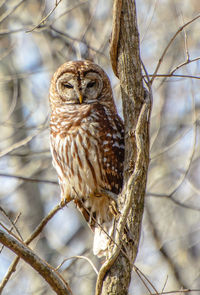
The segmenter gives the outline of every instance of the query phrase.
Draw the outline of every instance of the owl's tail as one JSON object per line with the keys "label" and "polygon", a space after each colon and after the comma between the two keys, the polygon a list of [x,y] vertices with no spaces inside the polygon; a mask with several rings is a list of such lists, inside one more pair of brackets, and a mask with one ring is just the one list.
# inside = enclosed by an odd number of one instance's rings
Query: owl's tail
{"label": "owl's tail", "polygon": [[109,248],[112,244],[114,228],[114,221],[115,219],[113,214],[110,209],[110,202],[109,197],[103,196],[101,197],[92,197],[80,200],[74,200],[75,203],[88,223],[94,234],[93,249],[93,253],[99,257],[105,256],[109,257]]}
{"label": "owl's tail", "polygon": [[107,256],[108,258],[109,254],[109,247],[110,247],[112,243],[113,231],[113,227],[114,219],[110,220],[112,221],[105,222],[99,226],[95,226],[94,232],[93,251],[94,255],[95,255],[100,258],[100,257]]}
{"label": "owl's tail", "polygon": [[112,204],[111,200],[107,196],[103,196],[101,197],[97,197],[95,198],[95,202],[93,202],[93,208],[95,209],[96,221],[93,228],[94,233],[93,250],[94,255],[95,255],[100,258],[104,256],[109,257],[109,254],[111,249],[113,245],[113,240],[115,233],[115,217],[116,207],[115,209],[116,204]]}

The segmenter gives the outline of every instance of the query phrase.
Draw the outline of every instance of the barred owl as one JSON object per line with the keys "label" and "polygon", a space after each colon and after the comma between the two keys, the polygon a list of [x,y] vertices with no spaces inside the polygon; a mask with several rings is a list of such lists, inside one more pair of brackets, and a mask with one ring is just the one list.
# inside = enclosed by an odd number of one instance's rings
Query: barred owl
{"label": "barred owl", "polygon": [[117,113],[113,98],[110,82],[105,72],[97,65],[92,62],[86,60],[84,61],[73,61],[67,62],[60,66],[52,78],[50,89],[50,101],[51,113],[50,128],[51,150],[53,159],[53,163],[58,175],[61,192],[62,201],[70,202],[72,199],[94,232],[94,237],[93,250],[94,254],[100,257],[105,255],[109,245],[113,221],[114,220],[111,203],[112,200],[107,192],[117,195],[122,188],[123,176],[124,146],[124,135],[123,124]]}

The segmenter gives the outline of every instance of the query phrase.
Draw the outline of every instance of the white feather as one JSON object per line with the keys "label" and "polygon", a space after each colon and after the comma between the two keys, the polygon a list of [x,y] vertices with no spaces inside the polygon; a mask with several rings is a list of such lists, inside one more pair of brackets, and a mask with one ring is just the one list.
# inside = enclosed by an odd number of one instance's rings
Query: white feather
{"label": "white feather", "polygon": [[102,224],[101,227],[95,227],[94,233],[93,250],[94,255],[97,255],[99,258],[104,256],[108,256],[109,247],[112,243],[113,235],[112,236],[113,226],[113,219],[112,221]]}

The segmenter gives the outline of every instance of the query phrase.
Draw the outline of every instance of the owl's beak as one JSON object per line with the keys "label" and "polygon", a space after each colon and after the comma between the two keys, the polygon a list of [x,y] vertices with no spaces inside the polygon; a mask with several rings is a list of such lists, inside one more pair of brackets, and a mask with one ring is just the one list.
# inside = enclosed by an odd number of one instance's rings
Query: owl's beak
{"label": "owl's beak", "polygon": [[83,101],[83,97],[81,93],[79,96],[79,101],[81,105]]}

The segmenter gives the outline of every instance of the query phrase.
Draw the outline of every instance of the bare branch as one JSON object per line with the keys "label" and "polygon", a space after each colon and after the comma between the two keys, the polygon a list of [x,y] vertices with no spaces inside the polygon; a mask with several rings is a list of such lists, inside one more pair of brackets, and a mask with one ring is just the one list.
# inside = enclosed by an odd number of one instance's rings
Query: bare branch
{"label": "bare branch", "polygon": [[178,35],[185,27],[189,25],[195,21],[199,18],[200,18],[200,14],[198,15],[191,20],[189,21],[179,28],[170,40],[163,52],[159,60],[155,70],[152,76],[151,82],[152,84],[154,80],[157,75],[158,71],[165,56],[169,48]]}
{"label": "bare branch", "polygon": [[27,0],[22,0],[19,2],[9,10],[4,13],[1,17],[0,19],[0,23],[1,23],[5,20],[14,12],[15,12],[15,11],[20,5],[26,1]]}
{"label": "bare branch", "polygon": [[55,2],[55,6],[50,11],[39,23],[40,24],[35,25],[32,29],[25,31],[28,33],[33,31],[37,28],[39,28],[42,23],[43,26],[45,22],[49,17],[56,9],[59,4],[60,4],[62,0],[57,1]]}
{"label": "bare branch", "polygon": [[8,174],[4,173],[0,173],[0,177],[16,178],[17,179],[30,182],[48,183],[49,184],[58,185],[58,182],[57,181],[49,180],[45,180],[33,178],[21,176]]}
{"label": "bare branch", "polygon": [[11,152],[27,144],[28,143],[42,131],[40,130],[36,132],[32,135],[30,135],[14,144],[10,146],[6,149],[1,152],[0,153],[0,158],[7,155]]}
{"label": "bare branch", "polygon": [[77,42],[81,42],[85,44],[88,48],[96,53],[100,54],[101,55],[105,56],[104,53],[93,47],[89,45],[85,42],[84,41],[77,38],[71,36],[65,32],[65,33],[61,31],[54,27],[55,26],[50,25],[49,28],[53,31],[60,35],[70,39]]}
{"label": "bare branch", "polygon": [[171,191],[173,192],[167,195],[163,194],[160,194],[149,192],[148,191],[146,195],[152,197],[167,198],[171,201],[177,205],[178,205],[186,209],[188,209],[196,211],[200,211],[200,208],[198,208],[195,206],[188,205],[181,202],[177,200],[173,197],[173,194],[177,191],[175,190],[173,191]]}
{"label": "bare branch", "polygon": [[57,270],[67,261],[73,259],[81,259],[85,260],[90,264],[97,275],[98,275],[98,271],[93,263],[88,257],[81,255],[75,255],[77,256],[72,256],[63,260],[62,263],[58,266],[57,266],[56,270]]}
{"label": "bare branch", "polygon": [[166,295],[170,294],[168,295],[172,294],[181,293],[196,292],[199,292],[200,290],[200,289],[181,289],[179,290],[169,291],[158,293],[151,293],[151,295]]}
{"label": "bare branch", "polygon": [[155,75],[153,74],[149,74],[149,77],[153,77],[155,80],[155,78],[170,77],[185,78],[195,79],[199,80],[200,78],[199,76],[190,75],[174,74],[159,74]]}
{"label": "bare branch", "polygon": [[[43,229],[51,218],[61,209],[66,205],[62,204],[64,205],[59,204],[44,218],[35,230],[25,242],[26,245],[28,245],[41,233]],[[14,271],[16,270],[16,267],[20,259],[19,257],[16,257],[13,262],[10,266],[8,271],[6,275],[2,281],[0,285],[0,294],[6,285]]]}
{"label": "bare branch", "polygon": [[12,225],[11,229],[9,231],[11,232],[13,229],[13,227],[19,236],[22,241],[23,239],[20,232],[17,227],[16,225],[17,219],[18,221],[20,214],[21,216],[21,212],[19,215],[18,213],[18,216],[14,222],[12,220],[3,208],[0,206],[0,210],[4,215],[4,217],[5,215],[7,219]]}
{"label": "bare branch", "polygon": [[[181,275],[181,272],[178,267],[172,256],[171,258],[171,256],[168,252],[166,245],[162,243],[160,236],[160,232],[155,222],[153,217],[154,217],[149,206],[147,206],[146,209],[146,211],[150,226],[151,226],[152,234],[155,241],[158,246],[160,252],[163,256],[169,265],[173,272],[175,278],[180,287],[181,287],[184,289],[188,288],[187,287],[184,282]],[[163,290],[162,291],[163,293]]]}
{"label": "bare branch", "polygon": [[200,60],[200,57],[196,57],[198,58],[190,59],[187,58],[186,61],[176,67],[171,71],[169,75],[174,75],[175,72],[182,67],[193,62]]}
{"label": "bare branch", "polygon": [[153,289],[156,293],[154,294],[158,295],[158,292],[154,286],[146,276],[135,266],[134,267],[135,271],[146,288],[151,295],[152,293],[148,285],[149,284]]}
{"label": "bare branch", "polygon": [[67,283],[63,278],[54,268],[49,265],[32,251],[31,249],[27,247],[27,245],[21,242],[21,243],[17,240],[8,234],[0,230],[0,241],[1,243],[12,251],[26,262],[40,274],[47,282],[56,293],[56,294],[61,295],[65,295],[72,294],[72,293]]}
{"label": "bare branch", "polygon": [[5,29],[0,31],[0,35],[1,37],[7,35],[13,34],[21,32],[25,32],[25,29],[23,28],[18,28],[20,29],[8,30],[10,29]]}

